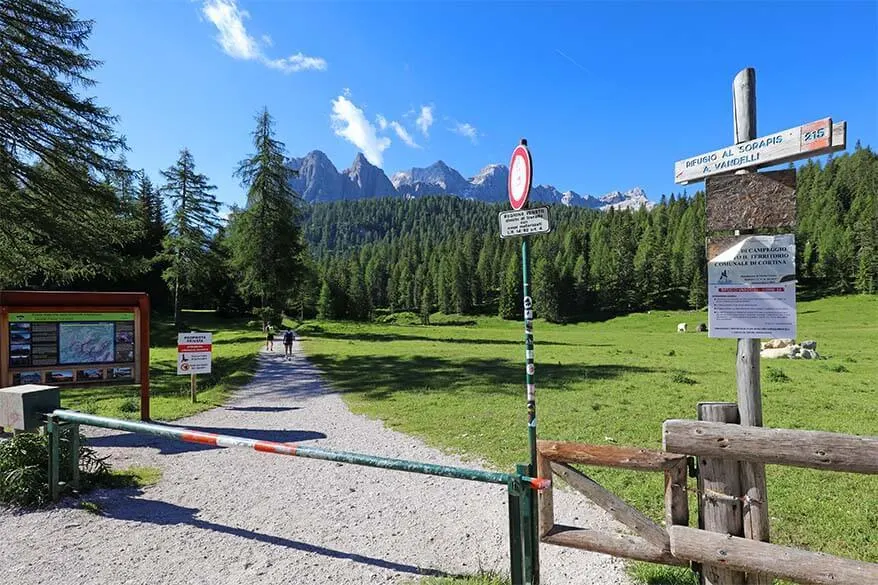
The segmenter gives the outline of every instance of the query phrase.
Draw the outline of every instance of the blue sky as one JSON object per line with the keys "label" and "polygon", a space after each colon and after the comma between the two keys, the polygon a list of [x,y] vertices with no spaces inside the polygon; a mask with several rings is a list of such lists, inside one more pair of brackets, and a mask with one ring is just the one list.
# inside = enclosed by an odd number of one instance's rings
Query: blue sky
{"label": "blue sky", "polygon": [[171,165],[184,145],[191,150],[198,166],[218,186],[217,197],[225,203],[243,203],[244,193],[231,172],[250,151],[255,112],[267,105],[290,156],[302,156],[314,148],[325,151],[340,170],[348,167],[359,150],[388,173],[442,160],[469,177],[489,163],[506,162],[520,137],[527,137],[534,157],[534,181],[593,195],[640,185],[654,201],[663,193],[682,192],[673,182],[674,161],[732,144],[731,81],[738,70],[749,65],[757,70],[758,133],[762,135],[829,116],[848,122],[848,142],[878,147],[878,2],[561,2],[303,2],[272,0],[74,0],[70,5],[96,24],[88,48],[104,64],[93,74],[99,83],[89,91],[116,114],[130,145],[129,164],[158,179],[158,171]]}

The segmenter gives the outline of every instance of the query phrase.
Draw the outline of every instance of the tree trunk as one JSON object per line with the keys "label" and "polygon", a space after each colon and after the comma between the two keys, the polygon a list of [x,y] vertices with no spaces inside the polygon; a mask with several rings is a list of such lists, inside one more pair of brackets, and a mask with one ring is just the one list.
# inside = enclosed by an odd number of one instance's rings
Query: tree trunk
{"label": "tree trunk", "polygon": [[181,326],[181,316],[179,300],[179,277],[176,277],[174,287],[174,316],[175,328],[179,330]]}

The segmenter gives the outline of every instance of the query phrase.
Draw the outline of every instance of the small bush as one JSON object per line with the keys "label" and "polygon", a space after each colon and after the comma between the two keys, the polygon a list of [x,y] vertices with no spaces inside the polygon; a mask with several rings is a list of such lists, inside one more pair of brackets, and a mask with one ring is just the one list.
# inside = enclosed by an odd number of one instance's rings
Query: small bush
{"label": "small bush", "polygon": [[378,318],[377,321],[381,323],[395,325],[421,325],[421,317],[412,312],[407,311],[403,312],[395,313]]}
{"label": "small bush", "polygon": [[127,399],[120,404],[119,409],[122,412],[131,413],[135,412],[139,412],[140,408],[139,404],[135,399],[131,398],[132,399]]}
{"label": "small bush", "polygon": [[772,368],[767,368],[766,375],[766,379],[772,382],[783,383],[791,381],[791,379],[783,370]]}
{"label": "small bush", "polygon": [[680,384],[695,385],[697,381],[687,375],[687,372],[683,371],[677,371],[672,374],[672,382]]}
{"label": "small bush", "polygon": [[[0,444],[0,503],[15,507],[32,508],[44,506],[50,501],[48,478],[49,447],[48,436],[32,433],[22,433]],[[104,458],[98,457],[95,451],[84,444],[85,438],[80,436],[80,479],[83,487],[90,487],[109,474],[109,467]],[[60,471],[62,480],[68,480],[73,475],[70,463],[70,442],[65,433],[60,439]]]}

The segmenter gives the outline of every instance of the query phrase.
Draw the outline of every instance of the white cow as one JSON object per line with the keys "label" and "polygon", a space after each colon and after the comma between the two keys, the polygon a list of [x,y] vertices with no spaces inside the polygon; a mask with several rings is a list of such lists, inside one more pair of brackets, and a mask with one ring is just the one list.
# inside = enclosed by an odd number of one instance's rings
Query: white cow
{"label": "white cow", "polygon": [[687,330],[687,324],[685,323],[679,323],[677,326],[677,332],[680,333],[685,333]]}

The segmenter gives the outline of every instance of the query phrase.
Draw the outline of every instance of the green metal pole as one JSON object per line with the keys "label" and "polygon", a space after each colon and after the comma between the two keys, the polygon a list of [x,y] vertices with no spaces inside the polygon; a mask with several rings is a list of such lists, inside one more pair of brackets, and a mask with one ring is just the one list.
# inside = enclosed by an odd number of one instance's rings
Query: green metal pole
{"label": "green metal pole", "polygon": [[71,422],[99,427],[153,435],[189,442],[222,447],[236,447],[277,454],[349,463],[359,465],[497,484],[507,484],[511,477],[532,489],[546,489],[551,483],[547,480],[513,474],[455,467],[348,452],[333,451],[311,446],[258,440],[241,437],[202,432],[150,423],[109,418],[73,411],[57,409],[50,416],[50,420]]}
{"label": "green metal pole", "polygon": [[514,479],[510,479],[508,486],[509,537],[510,541],[510,560],[511,566],[510,575],[511,585],[524,585],[522,545],[521,502],[521,492],[523,491],[520,486]]}
{"label": "green metal pole", "polygon": [[70,457],[71,471],[72,475],[71,479],[71,483],[74,489],[78,490],[80,486],[80,471],[79,467],[80,459],[80,445],[79,424],[73,423],[69,425]]}
{"label": "green metal pole", "polygon": [[[520,497],[521,503],[520,509],[521,517],[521,525],[524,572],[524,583],[527,585],[537,585],[538,573],[536,557],[537,551],[533,528],[535,523],[534,508],[532,504],[534,499],[532,490],[523,490]],[[519,464],[516,469],[520,472],[527,472],[528,466],[523,464]]]}
{"label": "green metal pole", "polygon": [[[526,373],[528,438],[530,457],[529,476],[538,477],[537,460],[537,449],[535,393],[534,372],[535,374],[533,330],[533,301],[530,294],[529,245],[528,237],[523,237],[522,244],[523,305],[524,313],[525,343]],[[522,502],[523,507],[527,502],[529,509],[529,516],[534,520],[529,527],[530,531],[528,541],[532,543],[532,554],[534,571],[533,580],[534,585],[539,585],[539,555],[538,546],[539,540],[537,516],[538,512],[537,497],[532,497]]]}
{"label": "green metal pole", "polygon": [[47,422],[46,429],[49,445],[49,462],[48,477],[50,497],[53,502],[57,502],[60,497],[60,429],[56,419],[50,416]]}
{"label": "green metal pole", "polygon": [[536,473],[537,454],[536,447],[536,413],[535,409],[534,358],[533,323],[533,301],[530,295],[529,243],[526,237],[522,241],[523,304],[524,312],[526,373],[525,379],[527,392],[527,416],[530,459],[530,473]]}

